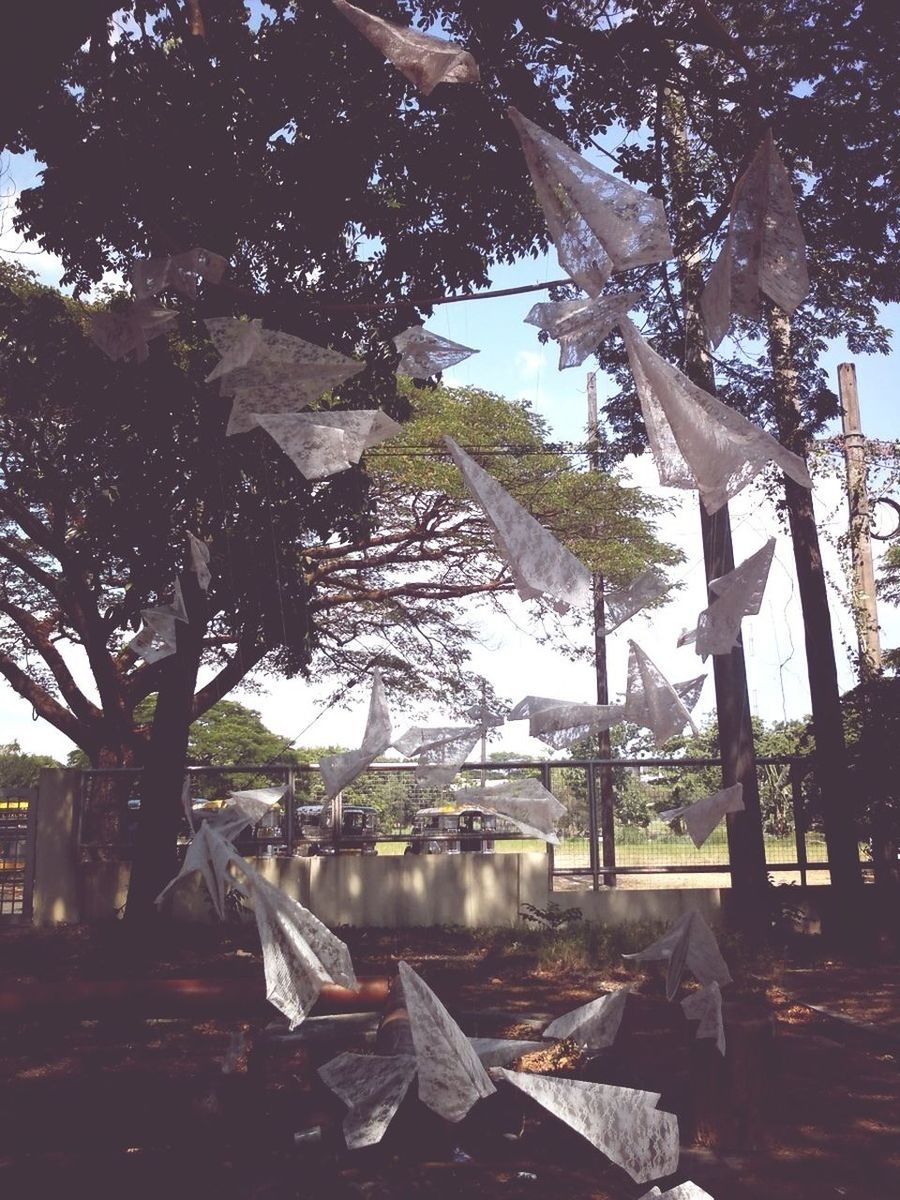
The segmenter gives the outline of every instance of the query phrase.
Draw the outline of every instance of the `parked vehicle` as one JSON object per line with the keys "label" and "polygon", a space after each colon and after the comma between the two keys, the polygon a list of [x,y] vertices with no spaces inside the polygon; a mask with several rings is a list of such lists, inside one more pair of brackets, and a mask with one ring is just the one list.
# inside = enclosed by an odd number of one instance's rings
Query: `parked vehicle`
{"label": "parked vehicle", "polygon": [[411,841],[405,850],[405,854],[457,854],[463,852],[494,853],[494,839],[489,836],[478,836],[497,831],[497,815],[476,806],[461,808],[430,808],[417,811],[414,817]]}
{"label": "parked vehicle", "polygon": [[320,805],[302,805],[295,810],[300,829],[300,837],[308,844],[304,852],[310,856],[335,854],[336,848],[341,853],[378,854],[375,842],[377,831],[377,810],[370,806],[342,805],[341,835],[339,848],[334,845],[331,810]]}

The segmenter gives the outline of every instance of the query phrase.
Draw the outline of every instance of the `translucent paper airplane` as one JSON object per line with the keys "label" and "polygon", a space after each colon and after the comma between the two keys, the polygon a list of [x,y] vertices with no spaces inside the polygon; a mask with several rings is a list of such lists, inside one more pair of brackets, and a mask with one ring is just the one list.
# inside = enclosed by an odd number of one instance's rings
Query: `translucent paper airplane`
{"label": "translucent paper airplane", "polygon": [[139,298],[146,298],[167,290],[173,290],[192,298],[196,297],[198,284],[201,279],[216,283],[220,282],[228,265],[227,260],[221,256],[201,248],[196,248],[185,253],[158,259],[137,259],[132,266],[132,283],[134,294]]}
{"label": "translucent paper airplane", "polygon": [[321,921],[296,901],[267,881],[243,861],[239,860],[242,879],[238,886],[252,905],[262,946],[267,999],[286,1016],[292,1029],[301,1023],[315,1003],[324,983],[334,983],[347,988],[356,988],[357,983],[348,948]]}
{"label": "translucent paper airplane", "polygon": [[621,987],[555,1019],[543,1032],[543,1038],[573,1039],[579,1045],[593,1049],[601,1049],[612,1045],[617,1035],[624,1012],[625,1004],[629,991],[628,987]]}
{"label": "translucent paper airplane", "polygon": [[405,757],[418,759],[415,775],[416,782],[442,787],[448,786],[456,776],[481,736],[483,726],[410,727],[393,745]]}
{"label": "translucent paper airplane", "polygon": [[253,421],[265,429],[307,480],[315,481],[347,469],[359,461],[365,450],[397,435],[401,430],[400,426],[380,410],[353,410],[306,413],[252,413]]}
{"label": "translucent paper airplane", "polygon": [[[405,962],[399,962],[399,973],[415,1054],[393,1056],[342,1054],[318,1070],[321,1078],[350,1108],[343,1125],[347,1146],[354,1149],[380,1141],[417,1073],[419,1100],[437,1114],[452,1123],[462,1120],[478,1100],[496,1092],[471,1040],[464,1035],[433,991]],[[489,1052],[498,1053],[495,1044]]]}
{"label": "translucent paper airplane", "polygon": [[742,797],[742,784],[738,783],[690,804],[659,813],[664,821],[670,821],[680,817],[684,822],[691,839],[698,848],[702,846],[727,813],[744,811],[744,803]]}
{"label": "translucent paper airplane", "polygon": [[232,792],[228,797],[225,803],[226,807],[240,810],[255,826],[284,798],[287,790],[285,786],[277,787],[254,789]]}
{"label": "translucent paper airplane", "polygon": [[174,311],[162,308],[145,301],[137,301],[131,305],[111,311],[93,314],[88,334],[98,347],[110,358],[117,361],[133,355],[136,361],[141,362],[147,360],[149,341],[168,332],[175,323],[177,315]]}
{"label": "translucent paper airplane", "polygon": [[683,730],[689,724],[694,733],[698,732],[691,716],[690,708],[694,706],[685,702],[679,689],[683,689],[685,694],[696,703],[705,676],[677,685],[671,685],[662,673],[634,641],[629,641],[629,653],[626,696],[624,708],[625,718],[637,725],[650,729],[656,743],[660,745]]}
{"label": "translucent paper airplane", "polygon": [[728,331],[733,312],[754,320],[761,317],[761,292],[790,315],[805,298],[809,289],[804,235],[797,214],[789,176],[775,146],[772,135],[768,133],[745,172],[737,182],[732,199],[728,232],[701,298],[701,309],[712,345],[716,347]]}
{"label": "translucent paper airplane", "polygon": [[721,990],[716,980],[693,992],[681,1001],[681,1006],[687,1018],[699,1022],[696,1035],[697,1039],[708,1038],[715,1039],[719,1051],[724,1056],[726,1052],[726,1044],[724,1028]]}
{"label": "translucent paper airplane", "polygon": [[575,151],[510,107],[507,111],[518,132],[538,200],[557,250],[560,266],[592,297],[598,296],[612,272],[666,260],[673,255],[662,202],[594,166]]}
{"label": "translucent paper airplane", "polygon": [[407,963],[400,961],[399,971],[418,1067],[418,1097],[427,1107],[448,1121],[457,1122],[463,1119],[478,1100],[494,1093],[495,1089],[471,1044],[436,995]]}
{"label": "translucent paper airplane", "polygon": [[225,920],[225,892],[233,884],[227,868],[237,855],[231,842],[208,822],[203,821],[189,843],[181,869],[156,898],[155,905],[160,905],[168,893],[180,882],[194,873],[200,873],[218,917]]}
{"label": "translucent paper airplane", "polygon": [[138,634],[128,642],[128,647],[136,658],[142,658],[149,664],[176,653],[177,647],[176,621],[187,622],[188,618],[183,598],[180,582],[176,577],[174,588],[174,599],[172,603],[141,610],[143,625]]}
{"label": "translucent paper airplane", "polygon": [[546,1050],[546,1042],[498,1038],[483,1038],[473,1037],[469,1040],[482,1065],[486,1068],[495,1066],[510,1067],[525,1054]]}
{"label": "translucent paper airplane", "polygon": [[411,326],[392,339],[396,348],[402,354],[397,369],[397,374],[419,379],[426,379],[459,363],[479,352],[428,331],[421,326]]}
{"label": "translucent paper airplane", "polygon": [[714,513],[743,489],[771,461],[799,485],[811,489],[812,483],[804,461],[781,445],[776,439],[690,381],[681,371],[665,362],[647,343],[627,317],[618,322],[624,338],[650,444],[662,485],[699,490],[706,512]]}
{"label": "translucent paper airplane", "polygon": [[327,1087],[350,1108],[343,1121],[344,1138],[348,1149],[356,1149],[376,1144],[381,1140],[404,1098],[417,1072],[417,1059],[412,1055],[379,1056],[344,1052],[318,1069],[318,1073]]}
{"label": "translucent paper airplane", "polygon": [[594,733],[610,728],[624,719],[624,707],[620,705],[597,705],[577,703],[544,697],[527,696],[514,707],[507,716],[509,721],[528,718],[530,735],[557,749],[562,749]]}
{"label": "translucent paper airplane", "polygon": [[668,1175],[677,1169],[679,1154],[679,1133],[677,1116],[656,1109],[661,1094],[612,1085],[534,1075],[495,1068],[492,1077],[505,1080],[535,1100],[550,1113],[570,1126],[640,1184]]}
{"label": "translucent paper airplane", "polygon": [[330,798],[346,787],[391,745],[391,722],[379,668],[374,668],[373,673],[373,683],[366,728],[361,746],[358,750],[323,758],[318,765],[326,786],[326,797]]}
{"label": "translucent paper airplane", "polygon": [[523,320],[547,332],[560,346],[559,370],[581,365],[590,354],[594,353],[616,324],[641,298],[640,292],[626,292],[603,297],[536,303]]}
{"label": "translucent paper airplane", "polygon": [[771,538],[762,548],[729,573],[710,582],[709,587],[718,597],[699,616],[697,629],[679,638],[679,646],[695,641],[697,653],[704,659],[711,654],[729,654],[737,643],[741,630],[741,621],[744,616],[759,614],[774,552],[775,539]]}
{"label": "translucent paper airplane", "polygon": [[588,605],[592,599],[592,578],[586,567],[516,501],[451,438],[445,435],[444,440],[469,492],[482,508],[494,531],[496,545],[513,578],[520,598],[525,600],[544,595],[550,597],[554,608],[561,613],[574,605]]}
{"label": "translucent paper airplane", "polygon": [[244,321],[232,318],[209,318],[205,322],[210,337],[220,354],[220,361],[207,378],[207,382],[222,378],[221,395],[234,397],[226,434],[231,435],[249,431],[257,422],[254,414],[287,412],[301,409],[330,389],[362,371],[365,365],[329,348],[321,347],[294,336],[263,328],[260,320]]}
{"label": "translucent paper airplane", "polygon": [[527,837],[539,838],[555,845],[558,841],[556,826],[566,810],[556,797],[544,787],[538,780],[523,778],[481,788],[466,788],[457,790],[453,796],[457,803],[474,804],[484,807],[511,822]]}
{"label": "translucent paper airplane", "polygon": [[460,45],[392,23],[368,13],[342,0],[332,0],[335,6],[383,56],[391,62],[418,90],[427,96],[440,83],[477,83],[480,78],[478,65],[472,56]]}
{"label": "translucent paper airplane", "polygon": [[663,1192],[655,1186],[639,1200],[715,1200],[710,1194],[691,1181],[687,1181]]}
{"label": "translucent paper airplane", "polygon": [[603,634],[608,635],[633,616],[662,596],[666,594],[670,587],[668,580],[660,568],[652,566],[643,571],[628,587],[616,589],[611,588],[604,591],[604,615]]}
{"label": "translucent paper airplane", "polygon": [[211,573],[209,568],[210,552],[208,545],[192,533],[188,531],[189,546],[191,561],[191,570],[196,574],[198,585],[202,591],[207,592],[211,580]]}
{"label": "translucent paper airplane", "polygon": [[715,982],[721,986],[732,982],[731,976],[719,950],[715,936],[698,911],[691,910],[678,919],[664,935],[642,951],[621,956],[636,962],[665,961],[669,963],[666,983],[667,999],[672,1000],[677,993],[685,968],[691,971],[703,986]]}

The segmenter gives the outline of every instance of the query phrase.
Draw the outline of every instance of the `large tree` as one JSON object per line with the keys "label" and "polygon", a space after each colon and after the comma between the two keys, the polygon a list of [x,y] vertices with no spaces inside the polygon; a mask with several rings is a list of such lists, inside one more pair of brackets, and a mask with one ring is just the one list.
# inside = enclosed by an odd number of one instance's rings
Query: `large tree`
{"label": "large tree", "polygon": [[[188,314],[171,344],[157,347],[142,368],[110,363],[87,338],[79,305],[7,269],[0,290],[2,384],[0,416],[0,550],[4,586],[0,601],[0,671],[37,712],[74,740],[95,766],[144,766],[144,792],[137,862],[147,849],[148,894],[169,865],[178,813],[175,802],[191,724],[257,669],[337,675],[343,688],[378,663],[395,697],[473,700],[480,689],[466,666],[470,629],[462,600],[511,591],[511,579],[498,560],[489,528],[440,448],[439,433],[452,432],[478,455],[487,450],[494,474],[591,564],[602,561],[611,578],[626,581],[650,561],[675,561],[674,551],[656,541],[649,523],[660,505],[605,475],[589,474],[546,446],[546,429],[527,407],[475,389],[401,388],[393,407],[410,416],[399,437],[367,458],[368,475],[357,469],[310,486],[263,431],[224,439],[225,403],[202,381],[212,353]],[[136,660],[125,644],[144,606],[166,600],[176,575],[180,576],[191,621],[178,626],[178,654],[151,664]],[[207,596],[184,565],[186,529],[211,539],[213,579]],[[151,693],[159,696],[151,716],[142,703]]]}

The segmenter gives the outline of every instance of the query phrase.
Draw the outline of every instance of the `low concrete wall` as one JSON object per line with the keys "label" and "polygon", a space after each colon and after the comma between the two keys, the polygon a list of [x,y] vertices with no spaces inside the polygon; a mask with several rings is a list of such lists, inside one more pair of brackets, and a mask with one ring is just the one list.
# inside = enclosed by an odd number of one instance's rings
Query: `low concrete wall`
{"label": "low concrete wall", "polygon": [[310,907],[326,924],[383,927],[454,925],[473,927],[514,925],[523,902],[546,904],[548,871],[546,855],[536,854],[455,855],[351,856],[311,859],[310,864]]}
{"label": "low concrete wall", "polygon": [[690,909],[698,910],[711,926],[722,921],[722,892],[716,888],[700,889],[696,888],[666,889],[613,889],[578,892],[574,891],[554,892],[545,899],[542,908],[551,900],[562,909],[580,908],[585,919],[605,924],[620,924],[637,921],[673,921]]}

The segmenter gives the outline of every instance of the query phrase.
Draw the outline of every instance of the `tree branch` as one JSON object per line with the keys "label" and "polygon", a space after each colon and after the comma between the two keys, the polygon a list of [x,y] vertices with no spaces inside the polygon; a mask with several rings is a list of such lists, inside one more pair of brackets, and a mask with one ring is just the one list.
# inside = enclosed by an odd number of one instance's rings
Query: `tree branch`
{"label": "tree branch", "polygon": [[88,754],[96,739],[92,736],[88,736],[84,726],[74,715],[51,696],[48,692],[32,679],[7,655],[0,653],[0,673],[20,696],[29,702],[37,713],[69,738]]}
{"label": "tree branch", "polygon": [[24,609],[8,600],[0,599],[0,611],[10,617],[22,631],[50,669],[63,697],[74,715],[81,721],[89,724],[101,720],[102,712],[91,703],[78,687],[63,658],[52,642],[44,625]]}

